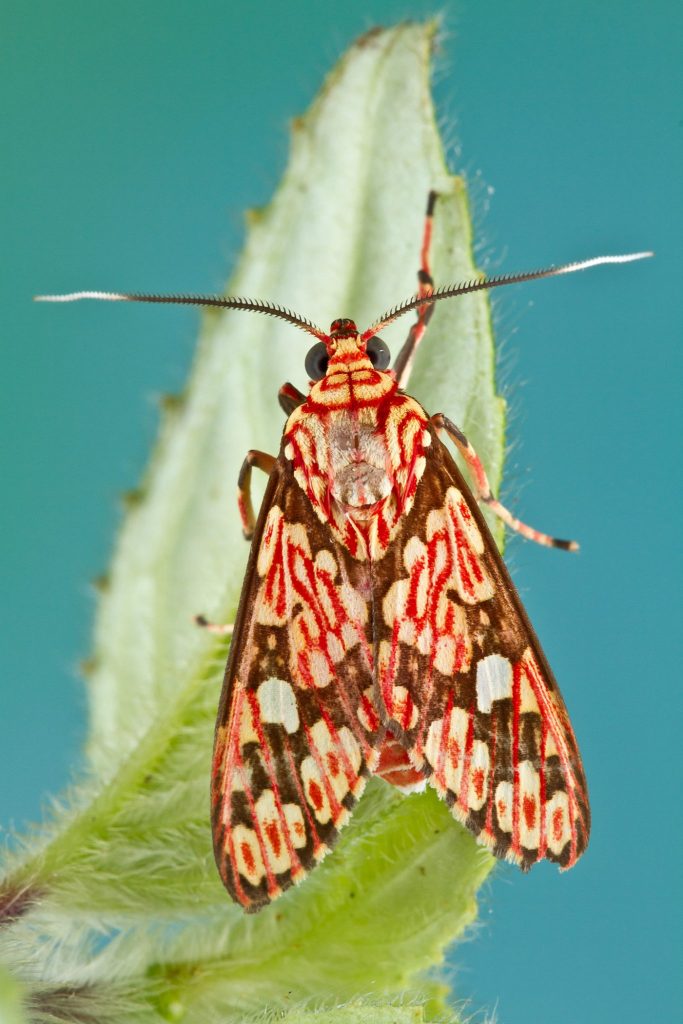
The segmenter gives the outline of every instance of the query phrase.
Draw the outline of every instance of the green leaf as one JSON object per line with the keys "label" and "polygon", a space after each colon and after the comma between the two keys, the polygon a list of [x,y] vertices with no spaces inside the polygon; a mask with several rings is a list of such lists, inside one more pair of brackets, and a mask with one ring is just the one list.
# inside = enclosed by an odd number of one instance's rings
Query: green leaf
{"label": "green leaf", "polygon": [[[238,468],[248,447],[277,452],[284,419],[275,398],[285,379],[304,389],[303,357],[311,341],[286,324],[237,311],[205,314],[195,364],[184,397],[166,405],[159,441],[142,487],[121,528],[109,578],[100,600],[88,689],[90,705],[89,772],[45,826],[25,838],[22,850],[9,858],[0,893],[0,952],[45,1007],[66,991],[99,1020],[229,1020],[269,1010],[286,1010],[292,1022],[306,1019],[309,1005],[335,1007],[323,1020],[419,1020],[443,1007],[443,990],[423,978],[476,914],[475,895],[493,860],[454,820],[432,791],[407,798],[374,779],[335,852],[307,881],[256,917],[247,917],[230,902],[217,877],[210,846],[208,787],[212,732],[227,646],[191,624],[196,612],[230,622],[235,613],[247,552],[233,505]],[[340,315],[366,325],[399,300],[414,294],[425,203],[430,188],[438,191],[432,268],[438,284],[473,278],[471,233],[464,183],[447,172],[429,90],[429,64],[435,25],[408,24],[362,36],[335,68],[308,113],[293,124],[290,160],[271,205],[250,215],[246,247],[227,291],[282,303],[325,327]],[[495,485],[500,480],[505,408],[495,392],[489,310],[484,294],[438,304],[410,388],[430,412],[444,411],[472,437]],[[352,1001],[365,993],[403,999],[384,1019]],[[408,326],[408,317],[386,330],[386,341],[398,347]]]}

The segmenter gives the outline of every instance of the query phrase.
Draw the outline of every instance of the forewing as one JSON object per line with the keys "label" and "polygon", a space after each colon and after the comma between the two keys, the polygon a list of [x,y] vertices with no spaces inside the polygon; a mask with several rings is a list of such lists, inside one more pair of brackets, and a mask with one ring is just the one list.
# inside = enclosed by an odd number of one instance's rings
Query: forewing
{"label": "forewing", "polygon": [[410,760],[450,805],[455,816],[499,856],[514,861],[525,870],[542,857],[572,867],[587,845],[590,819],[585,778],[575,738],[559,689],[482,515],[452,457],[434,432],[424,475],[400,535],[385,557],[372,567],[378,647],[378,703],[387,726],[409,753]]}
{"label": "forewing", "polygon": [[368,565],[353,561],[316,516],[292,474],[289,462],[281,456],[270,478],[259,517],[237,617],[217,719],[212,780],[212,817],[215,855],[219,871],[231,895],[248,910],[257,910],[304,876],[333,845],[377,760],[377,748],[384,732],[372,703],[372,655]]}

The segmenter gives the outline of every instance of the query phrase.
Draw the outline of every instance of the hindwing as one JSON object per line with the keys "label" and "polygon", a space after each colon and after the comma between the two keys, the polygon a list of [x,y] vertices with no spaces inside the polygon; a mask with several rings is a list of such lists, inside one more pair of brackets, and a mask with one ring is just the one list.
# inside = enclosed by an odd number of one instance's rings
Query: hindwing
{"label": "hindwing", "polygon": [[257,910],[304,876],[330,849],[364,788],[366,777],[376,764],[384,731],[372,702],[373,665],[369,566],[352,559],[318,518],[293,476],[290,463],[280,456],[270,477],[255,533],[228,660],[216,726],[212,781],[212,817],[215,855],[221,876],[232,896],[248,910]]}
{"label": "hindwing", "polygon": [[572,866],[587,845],[590,820],[586,783],[577,745],[559,689],[481,513],[451,455],[434,432],[424,475],[400,534],[382,560],[372,564],[376,645],[377,702],[387,727],[407,753],[413,767],[438,791],[461,822],[498,856],[512,860],[524,869],[543,857],[557,862],[564,868]]}

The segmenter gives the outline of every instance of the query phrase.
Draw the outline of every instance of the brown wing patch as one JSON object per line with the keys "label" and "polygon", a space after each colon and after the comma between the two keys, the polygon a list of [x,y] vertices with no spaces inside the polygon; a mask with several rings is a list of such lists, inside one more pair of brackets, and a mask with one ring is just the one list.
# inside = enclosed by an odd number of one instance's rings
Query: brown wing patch
{"label": "brown wing patch", "polygon": [[513,860],[525,869],[544,857],[568,867],[575,863],[587,844],[590,820],[585,779],[575,738],[556,682],[480,512],[450,454],[434,434],[428,464],[401,536],[382,560],[372,565],[377,639],[377,699],[387,726],[407,750],[410,760],[450,805],[455,816],[499,856]]}
{"label": "brown wing patch", "polygon": [[383,731],[372,696],[372,659],[368,565],[352,560],[317,517],[292,475],[287,461],[280,459],[271,477],[256,530],[233,638],[217,720],[212,781],[212,816],[216,861],[227,889],[247,910],[257,910],[305,875],[334,843],[376,762]]}

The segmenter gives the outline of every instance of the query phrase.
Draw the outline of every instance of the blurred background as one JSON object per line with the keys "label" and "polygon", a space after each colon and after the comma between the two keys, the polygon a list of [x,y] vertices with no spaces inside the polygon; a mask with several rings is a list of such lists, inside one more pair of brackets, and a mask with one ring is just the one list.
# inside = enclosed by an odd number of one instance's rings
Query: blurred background
{"label": "blurred background", "polygon": [[457,993],[472,1013],[495,1010],[502,1024],[667,1020],[680,1010],[680,870],[681,574],[680,531],[683,11],[674,1],[477,4],[365,1],[232,4],[221,2],[5,2],[0,18],[3,158],[0,164],[4,265],[2,277],[2,662],[0,680],[0,820],[4,833],[39,818],[48,794],[57,794],[77,770],[85,727],[85,699],[76,664],[88,654],[93,605],[89,581],[106,567],[120,513],[119,494],[139,481],[157,425],[156,396],[183,386],[199,318],[188,309],[161,316],[155,308],[33,306],[31,294],[85,287],[176,292],[221,290],[241,246],[244,209],[267,202],[285,166],[289,120],[306,109],[331,65],[358,34],[375,24],[442,13],[445,28],[436,62],[435,96],[452,167],[469,178],[480,264],[497,273],[599,254],[653,248],[656,260],[496,295],[495,314],[501,353],[500,382],[511,403],[505,497],[521,516],[544,530],[581,539],[582,552],[574,558],[511,539],[507,549],[514,575],[567,699],[585,759],[594,812],[594,833],[587,856],[565,877],[543,864],[528,877],[502,865],[482,894],[480,924],[451,956]]}

